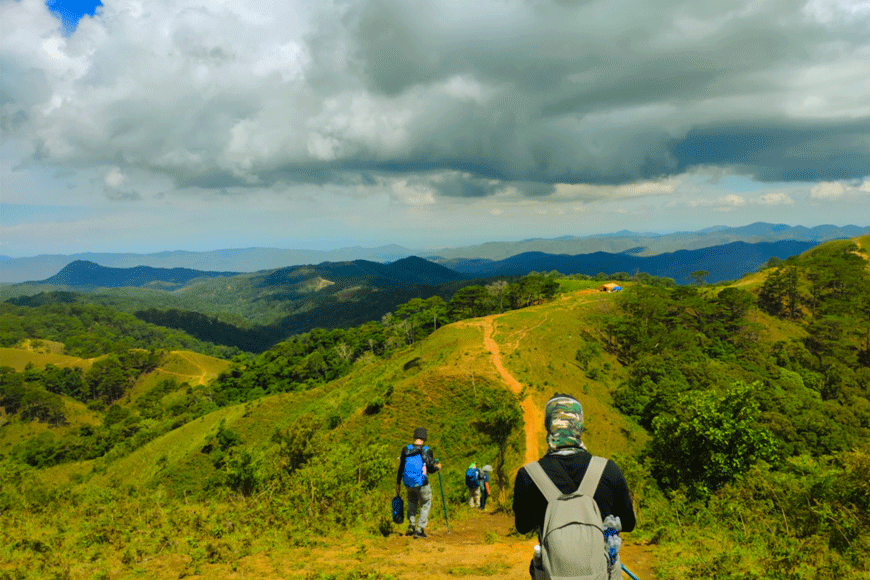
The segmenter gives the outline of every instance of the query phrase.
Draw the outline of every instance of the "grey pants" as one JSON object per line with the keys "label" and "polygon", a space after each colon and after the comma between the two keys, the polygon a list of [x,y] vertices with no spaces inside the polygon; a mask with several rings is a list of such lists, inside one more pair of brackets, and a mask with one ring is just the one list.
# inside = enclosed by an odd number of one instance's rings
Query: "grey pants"
{"label": "grey pants", "polygon": [[481,500],[481,496],[482,486],[478,486],[476,489],[468,488],[469,507],[474,508],[480,508]]}
{"label": "grey pants", "polygon": [[425,529],[428,519],[429,512],[431,508],[432,500],[432,492],[430,484],[417,487],[411,487],[407,488],[408,502],[408,518],[410,527],[415,527],[419,530]]}

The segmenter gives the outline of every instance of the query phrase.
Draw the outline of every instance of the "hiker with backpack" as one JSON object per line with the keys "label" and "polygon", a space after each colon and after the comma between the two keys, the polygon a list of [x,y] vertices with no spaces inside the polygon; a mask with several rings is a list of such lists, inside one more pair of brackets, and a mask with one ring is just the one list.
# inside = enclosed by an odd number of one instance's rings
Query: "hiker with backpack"
{"label": "hiker with backpack", "polygon": [[[622,578],[618,551],[608,552],[605,546],[604,520],[613,521],[618,518],[617,530],[629,532],[635,528],[636,520],[628,487],[620,469],[613,461],[594,456],[588,452],[581,439],[584,423],[582,406],[575,398],[557,393],[546,404],[545,411],[548,451],[539,461],[527,464],[518,471],[515,482],[513,502],[516,530],[522,534],[538,530],[539,542],[529,569],[532,578],[538,580],[556,577],[590,580],[617,580]],[[609,537],[616,532],[608,529]]]}
{"label": "hiker with backpack", "polygon": [[486,500],[490,495],[489,478],[489,474],[492,470],[491,465],[486,465],[480,469],[481,493],[480,509],[485,511]]}
{"label": "hiker with backpack", "polygon": [[397,475],[396,493],[399,497],[401,484],[404,483],[407,490],[408,504],[407,510],[409,526],[405,536],[412,536],[416,539],[427,537],[425,531],[432,502],[432,490],[429,484],[428,475],[437,472],[441,469],[441,464],[435,461],[431,451],[425,444],[427,437],[427,432],[425,428],[419,427],[414,430],[413,436],[414,442],[402,448]]}
{"label": "hiker with backpack", "polygon": [[469,505],[470,508],[480,508],[481,500],[481,478],[480,471],[476,468],[476,463],[472,463],[466,471],[465,478],[466,486],[468,491]]}

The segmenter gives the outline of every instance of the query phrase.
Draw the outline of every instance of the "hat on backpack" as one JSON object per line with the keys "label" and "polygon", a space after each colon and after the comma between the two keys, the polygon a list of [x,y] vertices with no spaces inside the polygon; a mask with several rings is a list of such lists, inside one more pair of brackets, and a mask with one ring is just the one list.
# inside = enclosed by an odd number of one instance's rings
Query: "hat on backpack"
{"label": "hat on backpack", "polygon": [[545,426],[547,433],[547,442],[550,450],[574,447],[585,448],[581,439],[584,426],[584,418],[581,404],[575,399],[567,395],[554,395],[546,404],[544,413],[545,417]]}
{"label": "hat on backpack", "polygon": [[425,428],[421,427],[417,427],[414,431],[413,437],[416,441],[416,439],[420,439],[425,441],[427,438],[427,431]]}

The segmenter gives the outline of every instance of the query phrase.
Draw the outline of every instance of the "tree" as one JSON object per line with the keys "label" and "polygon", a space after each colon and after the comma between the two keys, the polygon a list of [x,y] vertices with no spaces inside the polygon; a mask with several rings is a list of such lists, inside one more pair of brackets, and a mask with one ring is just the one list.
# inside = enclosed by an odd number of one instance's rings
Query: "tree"
{"label": "tree", "polygon": [[710,272],[705,270],[700,270],[696,271],[690,272],[690,276],[694,282],[698,286],[704,286],[706,277],[710,276]]}
{"label": "tree", "polygon": [[499,312],[504,312],[504,304],[505,294],[508,286],[508,282],[504,280],[500,280],[486,286],[487,289],[493,297],[498,306]]}
{"label": "tree", "polygon": [[104,359],[95,361],[84,377],[89,390],[89,399],[100,399],[109,404],[121,398],[130,384],[130,378],[117,355],[111,354]]}
{"label": "tree", "polygon": [[799,293],[799,283],[800,277],[797,267],[792,264],[778,269],[770,273],[758,293],[757,304],[759,309],[773,316],[795,320],[801,317],[799,306],[802,298]]}
{"label": "tree", "polygon": [[485,314],[490,298],[490,294],[483,286],[477,285],[471,285],[459,289],[453,296],[450,301],[450,307],[455,316],[460,319],[465,318],[471,318]]}
{"label": "tree", "polygon": [[426,318],[432,321],[433,326],[432,331],[437,330],[440,320],[442,325],[448,321],[448,305],[441,296],[435,295],[426,300]]}
{"label": "tree", "polygon": [[589,370],[589,365],[592,361],[600,356],[601,350],[601,346],[597,341],[591,340],[584,340],[581,344],[576,353],[575,358],[582,369],[585,371]]}
{"label": "tree", "polygon": [[510,440],[514,432],[523,425],[523,415],[515,395],[503,389],[492,388],[483,390],[481,395],[482,401],[479,407],[481,412],[476,423],[477,429],[487,435],[498,448],[498,455],[496,467],[496,476],[499,488],[499,498],[508,487],[507,476],[504,471],[505,457]]}
{"label": "tree", "polygon": [[681,404],[673,414],[656,417],[653,421],[654,432],[649,454],[653,474],[665,488],[676,489],[685,484],[691,495],[704,498],[749,469],[758,461],[770,461],[776,457],[776,442],[768,431],[758,424],[759,405],[752,393],[761,386],[758,382],[750,385],[738,381],[723,394],[694,391],[681,398]]}
{"label": "tree", "polygon": [[64,405],[61,397],[42,388],[32,388],[25,393],[21,400],[20,416],[24,419],[29,420],[35,420],[53,425],[60,425],[65,424],[66,420],[63,410]]}
{"label": "tree", "polygon": [[315,455],[323,425],[316,415],[309,412],[296,418],[290,426],[282,430],[275,430],[271,440],[279,445],[279,456],[282,460],[288,472],[292,473],[303,466]]}

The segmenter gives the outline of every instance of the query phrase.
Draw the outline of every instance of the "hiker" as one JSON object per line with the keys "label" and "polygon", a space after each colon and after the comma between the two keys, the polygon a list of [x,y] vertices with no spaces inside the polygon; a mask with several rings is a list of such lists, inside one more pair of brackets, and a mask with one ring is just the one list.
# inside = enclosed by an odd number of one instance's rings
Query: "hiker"
{"label": "hiker", "polygon": [[481,478],[481,496],[480,509],[485,511],[486,500],[490,495],[489,478],[489,474],[492,470],[492,467],[490,465],[486,465],[480,470]]}
{"label": "hiker", "polygon": [[409,527],[404,535],[416,538],[426,538],[425,530],[432,501],[432,491],[428,479],[428,475],[441,470],[441,464],[435,462],[430,449],[424,445],[427,438],[427,432],[425,428],[419,427],[413,431],[413,443],[402,448],[397,475],[396,496],[400,495],[400,486],[403,482],[407,490]]}
{"label": "hiker", "polygon": [[481,477],[480,472],[477,468],[476,463],[472,463],[467,470],[465,475],[468,492],[469,504],[469,508],[480,508],[481,500]]}
{"label": "hiker", "polygon": [[[584,516],[595,526],[609,516],[619,517],[622,531],[629,532],[635,528],[636,520],[628,487],[621,471],[613,461],[592,457],[581,440],[584,424],[582,405],[569,395],[555,394],[546,404],[544,421],[547,434],[548,451],[539,461],[528,464],[518,471],[515,482],[513,502],[516,530],[523,535],[537,529],[542,550],[549,551],[542,560],[548,560],[545,567],[536,555],[529,568],[532,578],[545,577],[542,569],[548,566],[552,569],[567,560],[567,567],[571,568],[570,560],[582,552],[582,546],[557,550],[559,534],[549,535],[557,524],[548,519],[549,530],[543,530],[549,503],[541,489],[545,487],[552,498],[563,494],[575,494],[590,466],[592,474],[601,469],[600,479],[593,489],[594,502],[588,502]],[[618,551],[611,563],[606,556],[599,557],[596,551],[599,545],[604,554],[603,530],[600,544],[596,529],[585,525],[589,532],[586,560],[598,568],[596,578],[622,579]],[[571,503],[570,521],[578,521],[577,510],[583,503],[559,501],[559,507]],[[601,518],[594,524],[588,514]],[[594,514],[595,505],[600,513]],[[551,511],[551,517],[555,512],[555,506]]]}

